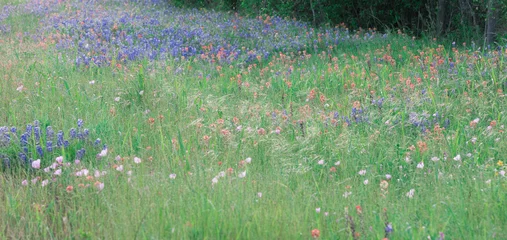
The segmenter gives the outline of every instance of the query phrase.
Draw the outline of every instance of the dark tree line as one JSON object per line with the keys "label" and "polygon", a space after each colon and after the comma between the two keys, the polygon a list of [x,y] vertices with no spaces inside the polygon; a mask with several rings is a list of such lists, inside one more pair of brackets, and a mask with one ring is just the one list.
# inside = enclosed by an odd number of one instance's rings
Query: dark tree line
{"label": "dark tree line", "polygon": [[417,36],[443,37],[448,36],[457,39],[467,40],[481,38],[488,44],[493,44],[498,38],[500,32],[504,34],[507,29],[502,29],[507,23],[507,0],[168,0],[181,6],[192,7],[206,7],[235,11],[245,14],[257,15],[266,14],[299,19],[305,21],[311,22],[315,25],[344,23],[352,29],[363,28],[376,28],[380,30],[391,29],[403,29]]}

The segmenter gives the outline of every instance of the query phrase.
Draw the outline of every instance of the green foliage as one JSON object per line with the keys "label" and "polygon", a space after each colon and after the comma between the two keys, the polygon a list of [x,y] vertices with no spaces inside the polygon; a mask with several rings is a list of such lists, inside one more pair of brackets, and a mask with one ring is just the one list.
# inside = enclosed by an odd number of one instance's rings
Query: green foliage
{"label": "green foliage", "polygon": [[[436,26],[438,6],[438,0],[420,0],[416,1],[408,0],[297,0],[290,1],[281,0],[172,0],[177,6],[213,8],[217,10],[230,10],[253,16],[264,15],[287,17],[309,22],[317,26],[324,24],[334,25],[343,23],[352,29],[367,28],[376,28],[382,31],[390,29],[401,29],[414,36],[436,36]],[[453,1],[447,0],[447,9],[445,23],[445,34],[446,38],[456,41],[482,40],[487,9],[487,5],[481,0],[465,0]],[[500,16],[505,16],[507,6],[507,0],[500,0]],[[505,17],[499,20],[505,23]]]}
{"label": "green foliage", "polygon": [[[94,160],[101,164],[73,164],[60,176],[40,171],[41,180],[27,173],[0,175],[0,239],[312,239],[312,229],[319,229],[321,239],[353,239],[356,232],[364,239],[439,239],[507,239],[507,176],[506,96],[507,88],[505,49],[480,52],[469,45],[452,47],[439,41],[415,40],[406,36],[391,34],[369,41],[358,39],[337,44],[318,53],[286,53],[248,65],[213,62],[196,57],[131,63],[121,66],[77,68],[49,42],[47,48],[40,46],[37,38],[18,42],[13,34],[0,36],[0,100],[2,125],[19,126],[33,119],[41,119],[43,124],[59,124],[61,129],[73,127],[77,118],[82,118],[108,146],[110,151],[106,157]],[[255,0],[239,2],[238,8],[293,17],[296,12],[308,12],[307,5],[294,6],[291,1],[278,2],[258,10]],[[440,123],[424,131],[409,120],[414,112],[417,120],[426,115]],[[348,124],[342,117],[351,117],[352,107],[360,107],[368,121]],[[36,30],[37,24],[18,18],[13,27]],[[146,10],[141,6],[121,5],[133,14]],[[76,176],[76,170],[90,169],[88,176]],[[326,5],[314,5],[314,10],[329,11]],[[324,15],[322,22],[337,16]],[[71,153],[64,161],[74,161]],[[197,0],[194,6],[207,6]],[[162,25],[171,22],[161,17]],[[72,16],[79,9],[69,9]],[[452,16],[451,22],[461,20]],[[305,20],[314,21],[308,14]]]}

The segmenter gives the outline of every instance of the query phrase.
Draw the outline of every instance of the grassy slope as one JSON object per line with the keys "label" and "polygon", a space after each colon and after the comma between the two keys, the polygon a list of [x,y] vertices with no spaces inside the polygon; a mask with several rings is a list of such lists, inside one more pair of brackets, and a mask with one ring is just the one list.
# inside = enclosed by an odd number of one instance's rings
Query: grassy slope
{"label": "grassy slope", "polygon": [[[486,58],[478,60],[477,70],[458,69],[458,74],[448,74],[446,67],[440,70],[439,79],[424,78],[411,89],[398,75],[408,78],[415,73],[423,75],[413,57],[423,51],[430,55],[452,56],[450,48],[438,53],[436,43],[417,42],[402,36],[394,36],[373,42],[341,45],[328,53],[339,59],[335,63],[326,56],[314,54],[303,61],[294,56],[289,60],[277,58],[259,63],[249,71],[234,66],[217,71],[215,65],[200,61],[141,62],[126,66],[127,70],[114,67],[78,69],[59,58],[51,43],[44,45],[25,38],[21,43],[14,33],[33,29],[35,22],[31,15],[10,18],[13,34],[0,35],[0,77],[0,117],[2,125],[21,127],[35,119],[59,129],[71,129],[78,118],[84,119],[88,127],[110,147],[109,159],[98,161],[88,168],[105,169],[109,174],[101,178],[106,187],[99,192],[93,188],[81,189],[76,186],[87,181],[73,177],[62,178],[46,187],[20,185],[26,174],[0,174],[0,238],[101,238],[124,239],[140,238],[213,239],[309,239],[311,229],[318,228],[323,238],[340,239],[352,236],[345,216],[347,209],[355,224],[355,230],[367,239],[383,238],[386,220],[394,225],[393,239],[418,239],[429,236],[436,239],[442,231],[449,239],[474,239],[507,238],[506,179],[494,173],[499,160],[506,160],[506,135],[499,127],[507,123],[504,117],[506,100],[496,92],[505,80],[505,65],[503,56],[496,62]],[[440,134],[434,133],[424,135],[406,122],[398,125],[385,124],[387,120],[406,119],[411,111],[446,114],[452,124]],[[327,126],[321,118],[335,111],[348,116],[355,101],[368,108],[369,124]],[[389,54],[397,60],[396,65],[383,64],[368,66],[367,57]],[[370,105],[370,90],[375,96],[389,99],[381,110]],[[235,168],[232,176],[221,178],[213,188],[210,179],[230,167]],[[115,171],[112,167],[116,155],[124,156],[125,172]],[[273,121],[271,112],[285,109],[294,115],[286,121],[279,116]],[[379,184],[386,174],[393,175],[384,198]],[[277,71],[284,72],[293,65],[296,73],[285,78],[293,84],[289,88]],[[428,151],[408,150],[411,145],[417,146],[420,140],[428,145]],[[239,87],[233,78],[239,74],[251,85]],[[239,168],[238,162],[248,157],[254,159],[246,168]],[[485,129],[493,119],[498,124],[490,134]],[[468,126],[475,117],[481,119],[476,129]],[[144,161],[138,165],[132,162],[132,156],[140,156]],[[337,160],[341,162],[335,174],[329,170]],[[316,89],[316,99],[306,101],[312,89]],[[64,191],[67,184],[76,187],[71,194]],[[413,198],[405,197],[410,188],[416,190]],[[221,129],[228,129],[233,134],[222,137]],[[241,179],[236,175],[245,169],[248,175]],[[424,88],[431,101],[426,101],[421,92]],[[199,74],[212,76],[209,81],[199,78]],[[267,135],[256,134],[259,128],[265,128]],[[462,163],[451,159],[461,153]],[[494,76],[488,75],[497,68],[501,74]],[[15,90],[21,83],[25,87],[21,93]],[[429,159],[437,155],[441,160],[435,163]],[[424,161],[424,169],[416,168],[417,163]],[[356,212],[356,205],[362,206],[362,215]],[[362,168],[367,170],[365,177],[358,174]],[[478,137],[476,145],[469,142],[472,137]],[[176,179],[169,179],[169,173],[177,173]],[[281,126],[281,134],[270,133]],[[353,192],[347,199],[341,196],[346,192]],[[203,136],[212,136],[208,143],[203,140]],[[240,133],[235,130],[238,125],[244,127]],[[408,151],[412,162],[405,162]],[[239,118],[239,124],[232,122],[233,117]],[[323,166],[316,163],[322,159],[326,162]],[[131,178],[124,173],[133,170]],[[319,96],[326,96],[322,104]]]}

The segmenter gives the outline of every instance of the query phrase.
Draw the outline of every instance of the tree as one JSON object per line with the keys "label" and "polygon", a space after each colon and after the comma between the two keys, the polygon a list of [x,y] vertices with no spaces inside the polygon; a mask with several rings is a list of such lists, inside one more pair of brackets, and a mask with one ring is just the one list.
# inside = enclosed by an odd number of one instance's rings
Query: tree
{"label": "tree", "polygon": [[437,32],[437,36],[441,36],[442,35],[446,32],[447,28],[447,21],[446,21],[448,18],[448,0],[438,0],[437,17],[437,29],[436,27]]}
{"label": "tree", "polygon": [[491,45],[495,42],[496,34],[496,27],[498,20],[497,21],[498,16],[499,8],[498,10],[499,5],[497,0],[489,0],[487,16],[486,25],[486,32],[485,30],[486,36],[486,43],[487,45]]}

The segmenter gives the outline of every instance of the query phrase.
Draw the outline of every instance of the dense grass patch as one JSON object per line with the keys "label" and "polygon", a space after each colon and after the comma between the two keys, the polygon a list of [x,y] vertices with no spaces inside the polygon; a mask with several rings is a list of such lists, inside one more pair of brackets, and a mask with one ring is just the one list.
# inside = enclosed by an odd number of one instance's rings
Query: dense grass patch
{"label": "dense grass patch", "polygon": [[[247,19],[222,13],[180,9],[158,2],[88,1],[52,1],[21,3],[0,13],[0,25],[9,26],[10,31],[0,32],[0,127],[1,172],[0,177],[0,234],[1,238],[214,239],[308,239],[314,237],[329,239],[410,239],[419,238],[478,239],[507,238],[505,206],[507,202],[505,111],[507,85],[506,48],[485,51],[470,43],[440,46],[438,42],[415,40],[401,33],[380,34],[374,31],[351,31],[344,28],[313,29],[302,23],[263,16],[256,19]],[[87,138],[73,137],[72,129],[83,133],[88,128]],[[27,139],[28,151],[23,159],[23,133]],[[58,130],[69,145],[58,145]],[[41,128],[41,139],[36,138],[36,124]],[[46,132],[49,125],[55,131],[54,136]],[[76,152],[85,148],[84,156]],[[48,152],[48,140],[53,148]]]}

